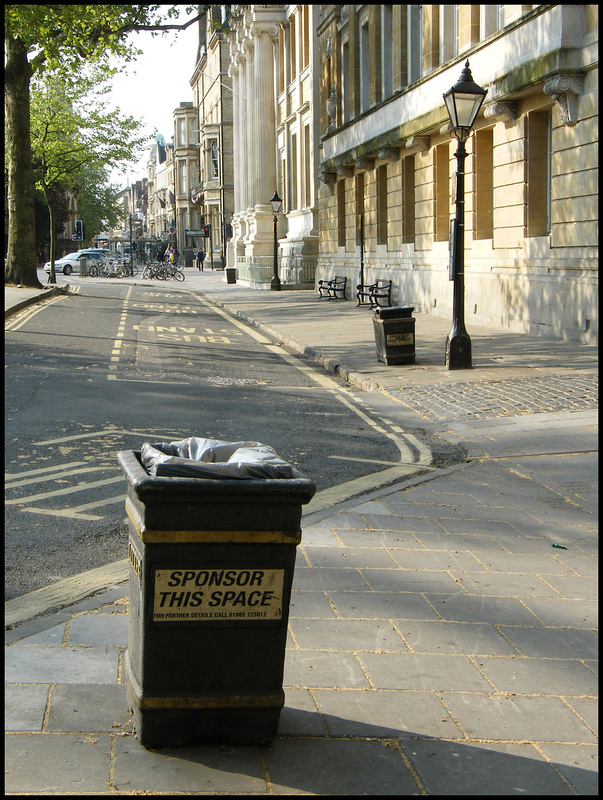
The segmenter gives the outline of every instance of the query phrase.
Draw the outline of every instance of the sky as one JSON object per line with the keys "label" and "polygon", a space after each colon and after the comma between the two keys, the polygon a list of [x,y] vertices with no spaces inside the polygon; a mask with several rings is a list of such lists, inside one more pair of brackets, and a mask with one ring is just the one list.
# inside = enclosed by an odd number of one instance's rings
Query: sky
{"label": "sky", "polygon": [[[128,65],[126,72],[113,78],[113,90],[106,98],[109,108],[119,107],[123,113],[141,120],[145,123],[143,134],[149,133],[149,147],[153,142],[153,128],[163,134],[168,144],[173,136],[173,110],[183,101],[193,101],[192,89],[189,82],[194,69],[198,42],[198,29],[196,23],[186,30],[171,32],[154,37],[148,31],[132,34],[129,41],[144,52]],[[148,147],[136,165],[127,168],[125,173],[111,172],[111,181],[123,187],[146,176]]]}

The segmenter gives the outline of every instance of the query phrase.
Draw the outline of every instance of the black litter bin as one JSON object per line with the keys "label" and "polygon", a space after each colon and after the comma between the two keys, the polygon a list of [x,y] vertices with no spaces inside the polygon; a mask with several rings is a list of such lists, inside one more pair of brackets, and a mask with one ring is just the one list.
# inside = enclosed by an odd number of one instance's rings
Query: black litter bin
{"label": "black litter bin", "polygon": [[245,445],[227,461],[214,463],[179,457],[184,448],[188,455],[198,455],[198,442],[215,442],[193,438],[168,445],[143,445],[142,451],[123,451],[116,456],[128,480],[126,508],[129,519],[130,604],[128,645],[125,662],[129,704],[134,713],[137,736],[144,747],[181,746],[194,739],[244,744],[267,744],[276,737],[284,696],[282,685],[289,605],[296,550],[301,540],[301,508],[314,496],[315,484],[274,455],[267,474],[279,474],[287,477],[261,477],[263,464],[240,462],[235,461],[257,448],[275,452],[258,443],[214,443],[220,445]]}
{"label": "black litter bin", "polygon": [[412,315],[414,307],[406,306],[404,307],[379,307],[375,309],[373,320],[378,359],[387,365],[408,364],[415,364],[415,319]]}
{"label": "black litter bin", "polygon": [[236,268],[226,268],[225,273],[226,271],[226,280],[227,284],[235,284],[236,282]]}

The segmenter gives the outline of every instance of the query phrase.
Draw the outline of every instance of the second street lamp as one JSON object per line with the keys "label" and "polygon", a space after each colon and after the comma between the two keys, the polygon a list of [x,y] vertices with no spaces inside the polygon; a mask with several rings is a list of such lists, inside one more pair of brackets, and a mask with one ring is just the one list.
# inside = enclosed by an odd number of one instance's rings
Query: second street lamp
{"label": "second street lamp", "polygon": [[465,143],[469,136],[486,94],[485,90],[473,82],[468,59],[458,82],[443,95],[447,110],[450,118],[452,135],[458,140],[458,147],[455,153],[457,160],[456,203],[456,215],[451,232],[451,268],[453,284],[453,319],[452,328],[446,340],[445,365],[450,369],[463,369],[472,367],[471,339],[465,328],[464,316],[464,165],[466,154]]}
{"label": "second street lamp", "polygon": [[274,250],[273,255],[273,277],[271,281],[271,290],[281,291],[281,283],[278,274],[278,268],[277,253],[278,249],[277,230],[277,215],[281,209],[282,201],[276,190],[270,201],[273,213]]}

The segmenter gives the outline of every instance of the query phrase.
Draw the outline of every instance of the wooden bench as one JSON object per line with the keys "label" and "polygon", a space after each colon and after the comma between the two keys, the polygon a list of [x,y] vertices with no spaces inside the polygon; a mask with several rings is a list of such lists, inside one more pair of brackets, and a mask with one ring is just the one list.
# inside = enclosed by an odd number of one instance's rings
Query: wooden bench
{"label": "wooden bench", "polygon": [[[380,306],[392,306],[391,298],[392,280],[378,280],[374,283],[369,285],[357,285],[357,292],[358,306],[364,305],[368,305],[373,309]],[[381,303],[382,299],[386,302]]]}
{"label": "wooden bench", "polygon": [[318,280],[319,298],[336,299],[340,296],[342,299],[346,299],[346,289],[347,277],[343,276],[336,276],[330,280]]}

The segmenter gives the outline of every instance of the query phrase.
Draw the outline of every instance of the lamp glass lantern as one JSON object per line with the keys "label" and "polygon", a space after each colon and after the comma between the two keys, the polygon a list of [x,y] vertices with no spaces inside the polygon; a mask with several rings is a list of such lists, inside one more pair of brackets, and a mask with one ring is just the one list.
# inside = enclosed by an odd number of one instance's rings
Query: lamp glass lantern
{"label": "lamp glass lantern", "polygon": [[274,215],[278,214],[281,211],[282,201],[277,192],[276,189],[274,194],[270,201],[271,207]]}
{"label": "lamp glass lantern", "polygon": [[443,95],[454,135],[463,141],[467,139],[486,95],[487,91],[474,83],[469,66],[469,62],[467,59],[458,82]]}

